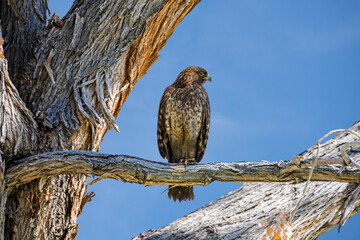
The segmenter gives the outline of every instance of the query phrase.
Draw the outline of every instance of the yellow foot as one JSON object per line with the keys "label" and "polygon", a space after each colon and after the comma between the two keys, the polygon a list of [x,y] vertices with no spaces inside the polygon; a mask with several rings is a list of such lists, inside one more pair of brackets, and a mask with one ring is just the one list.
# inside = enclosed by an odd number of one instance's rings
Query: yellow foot
{"label": "yellow foot", "polygon": [[195,158],[183,158],[185,159],[180,159],[180,162],[185,164],[186,166],[187,164],[187,162],[194,162],[195,160]]}

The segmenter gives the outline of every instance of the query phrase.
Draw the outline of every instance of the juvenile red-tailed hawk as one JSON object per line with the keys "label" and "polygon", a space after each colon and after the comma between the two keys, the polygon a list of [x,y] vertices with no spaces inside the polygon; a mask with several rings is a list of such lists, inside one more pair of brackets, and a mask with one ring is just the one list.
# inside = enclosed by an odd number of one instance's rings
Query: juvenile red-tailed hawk
{"label": "juvenile red-tailed hawk", "polygon": [[[160,103],[158,115],[157,135],[159,152],[163,158],[167,158],[169,163],[181,163],[185,164],[193,162],[200,162],[203,157],[207,143],[210,124],[210,105],[207,93],[202,84],[211,79],[207,71],[200,67],[192,66],[183,70],[172,85],[168,86],[162,96]],[[194,199],[193,186],[169,186],[168,197],[175,201],[190,200]]]}

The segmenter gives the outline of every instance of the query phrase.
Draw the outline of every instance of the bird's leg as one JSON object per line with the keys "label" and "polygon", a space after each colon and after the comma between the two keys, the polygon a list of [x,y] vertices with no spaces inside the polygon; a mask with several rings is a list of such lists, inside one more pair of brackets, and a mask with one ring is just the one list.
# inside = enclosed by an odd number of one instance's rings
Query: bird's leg
{"label": "bird's leg", "polygon": [[187,158],[183,158],[179,160],[181,161],[180,162],[185,164],[186,167],[187,164],[188,159]]}
{"label": "bird's leg", "polygon": [[182,158],[184,159],[180,159],[180,162],[185,164],[185,166],[186,166],[188,162],[194,162],[195,160],[195,158]]}

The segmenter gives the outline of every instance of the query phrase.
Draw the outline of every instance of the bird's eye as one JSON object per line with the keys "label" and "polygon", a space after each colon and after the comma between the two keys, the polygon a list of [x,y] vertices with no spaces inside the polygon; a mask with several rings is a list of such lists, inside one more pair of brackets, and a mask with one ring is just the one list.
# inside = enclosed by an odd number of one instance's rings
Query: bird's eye
{"label": "bird's eye", "polygon": [[200,77],[201,76],[204,76],[204,73],[203,72],[199,72]]}

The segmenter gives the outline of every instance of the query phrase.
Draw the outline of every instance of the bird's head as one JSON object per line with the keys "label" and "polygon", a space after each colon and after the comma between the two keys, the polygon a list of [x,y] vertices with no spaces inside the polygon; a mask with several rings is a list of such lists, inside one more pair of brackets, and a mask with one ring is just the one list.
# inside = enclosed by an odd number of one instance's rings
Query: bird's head
{"label": "bird's head", "polygon": [[194,83],[198,83],[202,84],[206,82],[207,81],[211,81],[211,77],[210,76],[205,69],[195,66],[190,66],[183,70],[179,75],[176,81],[178,83],[185,86],[190,85]]}

